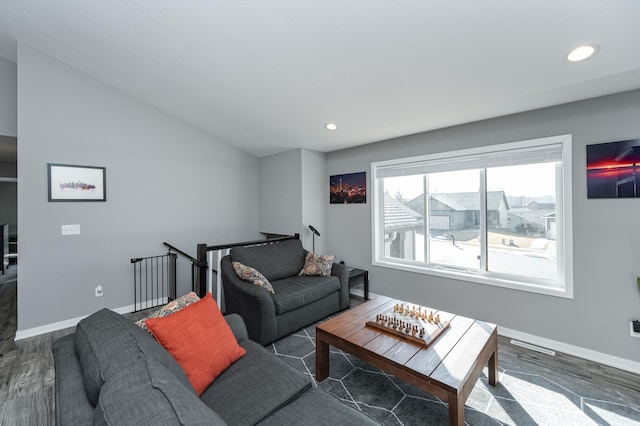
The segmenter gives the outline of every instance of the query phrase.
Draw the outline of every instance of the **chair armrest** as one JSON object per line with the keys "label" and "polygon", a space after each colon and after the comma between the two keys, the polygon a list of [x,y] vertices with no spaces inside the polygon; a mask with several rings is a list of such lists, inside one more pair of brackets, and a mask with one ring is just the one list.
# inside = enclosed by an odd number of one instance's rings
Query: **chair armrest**
{"label": "chair armrest", "polygon": [[266,290],[258,286],[244,281],[237,277],[233,268],[230,256],[224,256],[221,261],[220,271],[222,275],[223,288],[225,297],[225,301],[226,313],[236,313],[240,315],[244,321],[248,331],[249,338],[261,344],[265,344],[274,340],[276,335],[276,316],[275,305],[271,296]]}
{"label": "chair armrest", "polygon": [[349,287],[349,270],[346,265],[337,263],[333,263],[332,268],[331,275],[339,278],[340,284],[340,295],[339,299],[340,301],[339,305],[341,310],[348,308],[350,305],[349,296],[350,298]]}
{"label": "chair armrest", "polygon": [[248,334],[245,322],[239,314],[228,314],[224,316],[224,317],[232,331],[238,342],[249,339]]}

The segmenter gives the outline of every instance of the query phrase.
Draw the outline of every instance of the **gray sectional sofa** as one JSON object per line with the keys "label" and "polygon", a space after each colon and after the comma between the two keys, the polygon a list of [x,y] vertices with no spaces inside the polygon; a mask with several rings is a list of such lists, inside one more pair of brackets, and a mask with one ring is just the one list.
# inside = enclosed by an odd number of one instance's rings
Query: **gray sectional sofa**
{"label": "gray sectional sofa", "polygon": [[376,425],[374,421],[319,389],[312,386],[310,378],[296,370],[255,342],[249,340],[243,320],[237,315],[229,315],[225,317],[239,343],[248,352],[228,368],[198,397],[182,369],[169,353],[148,333],[123,316],[104,308],[80,322],[75,333],[57,340],[53,346],[55,370],[55,406],[56,424],[60,426],[73,425],[202,425]]}
{"label": "gray sectional sofa", "polygon": [[[247,325],[249,337],[260,344],[265,345],[350,306],[349,297],[349,269],[343,264],[334,263],[331,270],[331,276],[298,276],[304,265],[307,252],[297,238],[273,243],[268,243],[254,246],[233,248],[228,256],[221,258],[221,269],[226,312],[240,314]],[[275,290],[275,294],[271,294],[264,289],[238,278],[232,266],[233,260],[252,267],[268,279]]]}

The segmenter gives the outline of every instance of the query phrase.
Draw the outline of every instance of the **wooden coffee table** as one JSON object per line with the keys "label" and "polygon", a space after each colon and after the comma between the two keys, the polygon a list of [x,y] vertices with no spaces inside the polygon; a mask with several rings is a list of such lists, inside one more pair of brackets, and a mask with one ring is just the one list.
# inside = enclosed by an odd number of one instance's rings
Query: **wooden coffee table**
{"label": "wooden coffee table", "polygon": [[366,322],[375,319],[375,315],[387,312],[396,304],[405,302],[384,297],[378,297],[345,312],[334,318],[320,324],[316,328],[316,380],[321,381],[329,376],[329,345],[342,350],[439,398],[448,403],[450,421],[450,425],[464,425],[464,404],[472,390],[484,367],[488,365],[488,382],[495,387],[498,380],[497,371],[498,363],[497,330],[496,325],[433,309],[443,321],[449,321],[450,325],[435,341],[425,348],[376,329],[366,326]]}

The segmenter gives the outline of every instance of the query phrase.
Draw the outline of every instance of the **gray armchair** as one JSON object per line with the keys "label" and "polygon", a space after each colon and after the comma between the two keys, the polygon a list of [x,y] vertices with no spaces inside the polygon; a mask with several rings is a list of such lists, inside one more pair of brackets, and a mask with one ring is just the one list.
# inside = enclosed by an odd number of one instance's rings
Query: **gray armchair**
{"label": "gray armchair", "polygon": [[[221,260],[221,272],[227,313],[236,313],[242,316],[246,324],[250,339],[265,345],[330,315],[349,307],[348,267],[334,262],[330,276],[297,276],[304,266],[306,251],[299,240],[287,240],[263,245],[235,248]],[[233,260],[252,267],[258,271],[271,282],[276,294],[269,293],[266,289],[241,279],[236,274],[232,265]]]}

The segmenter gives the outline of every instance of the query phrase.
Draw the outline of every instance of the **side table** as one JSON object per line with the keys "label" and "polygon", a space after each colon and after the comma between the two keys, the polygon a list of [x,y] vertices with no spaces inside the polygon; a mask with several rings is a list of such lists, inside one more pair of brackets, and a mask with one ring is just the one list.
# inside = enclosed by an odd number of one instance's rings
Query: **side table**
{"label": "side table", "polygon": [[369,301],[369,278],[368,271],[363,269],[353,268],[349,267],[349,287],[352,288],[357,278],[363,277],[364,283],[364,299]]}

